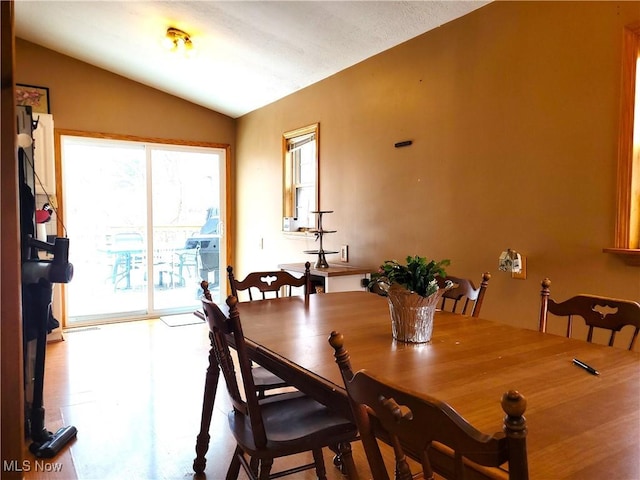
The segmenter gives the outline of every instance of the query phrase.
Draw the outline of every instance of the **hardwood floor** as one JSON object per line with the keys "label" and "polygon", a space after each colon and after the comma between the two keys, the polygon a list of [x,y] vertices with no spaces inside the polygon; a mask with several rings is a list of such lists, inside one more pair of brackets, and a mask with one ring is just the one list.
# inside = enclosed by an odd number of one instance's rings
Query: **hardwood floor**
{"label": "hardwood floor", "polygon": [[[199,427],[204,379],[209,348],[207,327],[204,323],[170,328],[160,320],[149,320],[65,331],[65,341],[48,344],[44,391],[45,423],[48,430],[54,431],[65,425],[74,425],[78,430],[77,438],[54,458],[37,462],[25,442],[25,454],[30,470],[25,473],[25,480],[105,480],[109,479],[166,480],[193,478],[224,479],[234,444],[227,425],[226,413],[230,408],[224,384],[219,385],[210,433],[212,438],[208,454],[205,476],[197,477],[192,470],[195,442]],[[361,444],[354,444],[354,454],[359,473],[365,478],[369,475]],[[325,454],[329,480],[345,478],[333,467],[331,451]],[[316,478],[312,470],[286,478],[299,479]],[[276,461],[274,471],[283,463]]]}

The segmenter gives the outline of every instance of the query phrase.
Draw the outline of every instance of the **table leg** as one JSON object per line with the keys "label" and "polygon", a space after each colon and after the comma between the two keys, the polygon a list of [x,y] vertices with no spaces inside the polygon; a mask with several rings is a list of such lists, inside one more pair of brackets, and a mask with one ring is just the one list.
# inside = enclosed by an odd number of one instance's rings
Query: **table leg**
{"label": "table leg", "polygon": [[[196,449],[196,457],[193,463],[193,468],[194,472],[200,474],[204,472],[206,464],[206,460],[205,456],[208,450],[210,438],[209,432],[219,376],[219,367],[215,355],[213,345],[209,351],[209,364],[207,368],[206,375],[201,420],[200,431],[197,437],[195,451]],[[211,338],[212,344],[213,344],[213,338]]]}

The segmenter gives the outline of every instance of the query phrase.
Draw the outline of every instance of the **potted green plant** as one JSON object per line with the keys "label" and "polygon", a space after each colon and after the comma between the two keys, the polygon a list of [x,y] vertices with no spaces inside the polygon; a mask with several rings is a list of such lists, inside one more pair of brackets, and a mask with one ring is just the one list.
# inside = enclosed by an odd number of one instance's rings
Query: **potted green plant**
{"label": "potted green plant", "polygon": [[388,297],[389,306],[391,317],[393,338],[399,341],[411,343],[425,343],[431,340],[433,325],[433,318],[438,300],[447,288],[451,288],[451,282],[445,282],[444,287],[440,289],[437,278],[446,278],[445,266],[450,264],[449,260],[432,261],[416,255],[406,257],[406,263],[402,264],[395,260],[386,260],[380,267],[378,271],[371,275],[370,288],[379,290]]}
{"label": "potted green plant", "polygon": [[378,271],[372,274],[369,286],[372,287],[379,286],[385,293],[391,285],[397,284],[423,297],[428,297],[438,291],[438,285],[436,277],[446,277],[446,273],[444,267],[450,265],[450,261],[447,259],[436,262],[435,260],[427,261],[426,257],[415,256],[406,256],[406,264],[401,264],[396,260],[387,260],[380,266]]}

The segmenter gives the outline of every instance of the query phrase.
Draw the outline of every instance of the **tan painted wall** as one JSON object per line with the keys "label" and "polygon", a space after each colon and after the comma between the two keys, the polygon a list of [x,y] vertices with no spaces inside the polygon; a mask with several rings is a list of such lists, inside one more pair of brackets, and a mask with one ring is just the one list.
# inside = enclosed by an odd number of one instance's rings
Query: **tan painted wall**
{"label": "tan painted wall", "polygon": [[[325,248],[349,244],[351,263],[376,267],[382,260],[416,254],[453,261],[449,273],[478,279],[484,270],[493,274],[482,316],[530,328],[537,328],[540,282],[546,275],[552,279],[552,292],[559,298],[585,292],[640,300],[640,268],[628,266],[601,249],[614,243],[616,157],[622,27],[640,19],[640,2],[496,2],[364,62],[275,103],[238,119],[236,215],[237,223],[237,272],[308,259],[301,251],[316,246],[311,242],[290,239],[281,234],[281,133],[320,121],[321,208],[336,211],[326,218],[325,227],[339,231],[326,237]],[[497,269],[498,254],[509,246],[528,256],[528,280],[514,280]],[[394,142],[413,139],[413,146],[395,150]]]}
{"label": "tan painted wall", "polygon": [[69,57],[57,53],[21,39],[16,40],[16,82],[48,87],[50,95],[50,109],[53,114],[56,128],[138,136],[143,137],[221,143],[233,145],[235,140],[235,120],[222,114],[215,112]]}

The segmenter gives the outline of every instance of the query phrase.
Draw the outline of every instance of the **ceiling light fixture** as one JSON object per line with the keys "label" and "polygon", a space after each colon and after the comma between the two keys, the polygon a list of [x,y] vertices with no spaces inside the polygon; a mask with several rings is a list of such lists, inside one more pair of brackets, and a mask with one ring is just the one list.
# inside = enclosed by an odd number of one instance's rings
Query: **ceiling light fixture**
{"label": "ceiling light fixture", "polygon": [[169,27],[167,30],[164,44],[167,49],[173,52],[184,53],[189,55],[193,48],[193,43],[191,40],[190,35],[183,31],[174,27]]}

